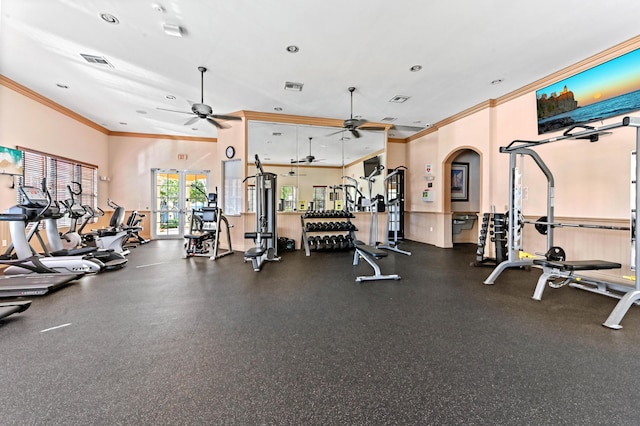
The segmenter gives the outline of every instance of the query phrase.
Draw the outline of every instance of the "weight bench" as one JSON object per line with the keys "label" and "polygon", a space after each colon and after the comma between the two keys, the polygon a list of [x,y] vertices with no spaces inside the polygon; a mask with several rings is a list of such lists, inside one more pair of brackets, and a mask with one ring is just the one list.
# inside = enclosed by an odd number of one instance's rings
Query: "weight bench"
{"label": "weight bench", "polygon": [[[580,282],[585,278],[575,272],[586,271],[613,269],[619,269],[623,266],[619,263],[599,260],[557,261],[554,261],[541,259],[535,259],[532,264],[543,267],[543,274],[539,277],[533,297],[534,300],[540,300],[547,281],[551,287],[558,288],[572,282]],[[561,283],[553,283],[550,281],[559,278],[565,280]]]}
{"label": "weight bench", "polygon": [[358,265],[360,256],[361,257],[374,268],[374,275],[368,276],[358,276],[355,281],[360,282],[367,280],[389,280],[387,279],[399,280],[400,276],[396,274],[390,275],[382,275],[379,266],[375,263],[374,259],[378,259],[388,256],[387,252],[365,244],[360,241],[355,241],[355,249],[353,265]]}

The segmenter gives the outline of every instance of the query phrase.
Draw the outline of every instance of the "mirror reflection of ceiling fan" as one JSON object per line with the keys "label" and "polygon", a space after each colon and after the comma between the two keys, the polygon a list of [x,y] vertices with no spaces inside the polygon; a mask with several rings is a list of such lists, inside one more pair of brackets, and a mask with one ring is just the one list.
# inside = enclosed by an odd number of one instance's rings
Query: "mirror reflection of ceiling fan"
{"label": "mirror reflection of ceiling fan", "polygon": [[[385,130],[385,127],[375,126],[365,126],[368,122],[368,120],[362,118],[358,119],[353,119],[353,94],[356,89],[355,87],[349,87],[348,90],[350,93],[351,104],[350,111],[350,118],[343,121],[343,128],[349,131],[356,139],[361,137],[359,130],[367,130],[376,131]],[[342,132],[342,130],[335,132],[326,136],[331,136]]]}
{"label": "mirror reflection of ceiling fan", "polygon": [[293,170],[293,164],[295,163],[294,159],[291,159],[291,167],[289,172],[285,174],[281,174],[280,176],[286,177],[290,177],[307,176],[304,174],[300,174]]}
{"label": "mirror reflection of ceiling fan", "polygon": [[325,159],[317,159],[312,155],[311,150],[311,142],[313,138],[309,136],[309,155],[300,160],[296,160],[298,161],[292,159],[291,162],[292,164],[299,163],[305,163],[309,164],[311,163],[323,161]]}
{"label": "mirror reflection of ceiling fan", "polygon": [[205,120],[219,129],[227,128],[228,127],[216,120],[216,119],[223,120],[241,120],[241,117],[227,115],[213,114],[213,110],[211,106],[204,104],[204,74],[207,70],[207,68],[201,66],[197,68],[201,74],[201,96],[200,103],[191,103],[191,112],[173,110],[162,108],[158,108],[156,109],[184,114],[195,115],[183,124],[185,125],[190,125],[194,123],[199,119],[203,119]]}

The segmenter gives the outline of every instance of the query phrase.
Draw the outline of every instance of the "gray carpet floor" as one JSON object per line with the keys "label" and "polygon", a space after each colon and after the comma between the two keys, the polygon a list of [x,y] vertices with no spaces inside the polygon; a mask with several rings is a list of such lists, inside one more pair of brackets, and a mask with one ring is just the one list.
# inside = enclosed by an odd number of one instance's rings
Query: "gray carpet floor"
{"label": "gray carpet floor", "polygon": [[539,270],[508,270],[491,286],[481,284],[492,269],[471,266],[476,248],[468,244],[446,250],[408,241],[401,246],[413,253],[412,257],[392,253],[379,262],[383,273],[399,273],[402,280],[355,283],[355,276],[372,273],[365,261],[353,267],[351,252],[315,253],[306,258],[303,251],[282,253],[282,262],[265,264],[261,272],[254,272],[239,252],[215,261],[204,258],[182,259],[182,241],[155,241],[132,250],[126,269],[84,278],[53,293],[36,298],[28,311],[0,320],[0,370],[4,389],[0,397],[0,425],[493,425],[555,425],[638,424],[640,413],[640,309],[633,306],[617,332],[601,326],[617,300],[567,287],[546,290],[541,302],[531,300]]}

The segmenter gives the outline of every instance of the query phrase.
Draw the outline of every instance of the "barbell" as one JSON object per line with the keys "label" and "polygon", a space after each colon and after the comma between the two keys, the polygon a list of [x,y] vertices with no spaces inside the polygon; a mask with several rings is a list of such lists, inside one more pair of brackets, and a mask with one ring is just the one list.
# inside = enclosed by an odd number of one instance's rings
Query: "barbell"
{"label": "barbell", "polygon": [[569,227],[586,228],[597,229],[616,230],[620,230],[629,231],[631,227],[623,226],[604,225],[586,224],[569,223],[555,222],[549,222],[547,216],[541,216],[538,220],[534,221],[530,221],[524,220],[523,223],[534,224],[536,230],[541,234],[546,235],[548,231],[548,226],[555,227]]}

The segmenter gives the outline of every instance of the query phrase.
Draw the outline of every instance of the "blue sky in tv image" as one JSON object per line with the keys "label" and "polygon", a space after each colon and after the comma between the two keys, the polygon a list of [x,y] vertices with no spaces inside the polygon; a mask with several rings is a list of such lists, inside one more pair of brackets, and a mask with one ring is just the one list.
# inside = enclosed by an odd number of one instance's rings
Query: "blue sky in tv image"
{"label": "blue sky in tv image", "polygon": [[584,107],[588,105],[640,90],[640,48],[624,55],[613,59],[539,90],[535,93],[538,99],[545,93],[549,98],[552,93],[561,94],[565,88],[573,93],[579,107]]}

